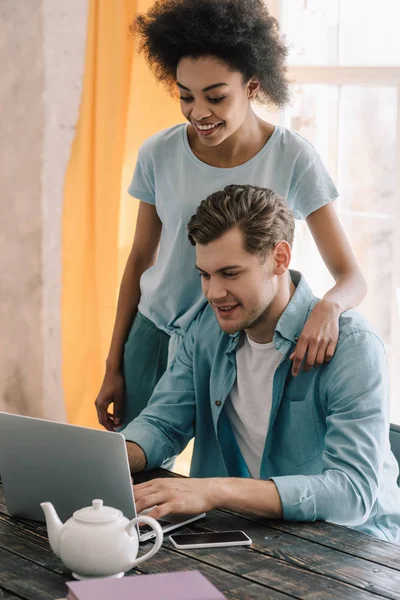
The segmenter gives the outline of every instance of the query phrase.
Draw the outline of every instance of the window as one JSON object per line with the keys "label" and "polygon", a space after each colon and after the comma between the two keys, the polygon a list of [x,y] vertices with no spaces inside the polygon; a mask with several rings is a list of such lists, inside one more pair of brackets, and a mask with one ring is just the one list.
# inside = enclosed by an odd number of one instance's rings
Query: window
{"label": "window", "polygon": [[[400,423],[400,199],[399,191],[400,127],[400,37],[397,30],[400,19],[400,2],[396,0],[382,0],[378,3],[367,0],[267,0],[268,9],[279,19],[281,29],[290,47],[289,56],[290,78],[294,83],[292,105],[275,117],[284,125],[306,137],[318,150],[338,188],[340,196],[335,206],[368,283],[368,296],[359,308],[379,333],[387,348],[392,390],[392,421]],[[305,223],[298,223],[293,265],[303,272],[317,295],[322,295],[334,283],[321,259]],[[261,108],[256,110],[271,120]]]}

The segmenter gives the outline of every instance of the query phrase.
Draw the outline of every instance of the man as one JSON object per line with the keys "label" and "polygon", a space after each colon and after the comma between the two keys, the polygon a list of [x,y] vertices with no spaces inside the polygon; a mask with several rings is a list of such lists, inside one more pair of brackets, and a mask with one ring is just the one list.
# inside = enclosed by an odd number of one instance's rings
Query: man
{"label": "man", "polygon": [[134,487],[138,511],[155,506],[149,514],[159,519],[171,512],[191,513],[220,508],[291,520],[325,520],[349,526],[392,542],[400,542],[400,493],[396,483],[398,467],[389,445],[389,404],[385,353],[382,343],[363,318],[354,311],[347,311],[340,316],[338,345],[332,360],[316,369],[300,371],[297,377],[292,376],[290,359],[298,335],[317,300],[301,275],[289,269],[294,232],[294,218],[284,200],[269,190],[248,186],[230,186],[204,200],[188,224],[189,240],[196,246],[197,266],[208,303],[191,326],[172,364],[159,383],[147,408],[124,429],[132,472],[153,468],[181,452],[191,438],[195,437],[190,479],[158,479]]}

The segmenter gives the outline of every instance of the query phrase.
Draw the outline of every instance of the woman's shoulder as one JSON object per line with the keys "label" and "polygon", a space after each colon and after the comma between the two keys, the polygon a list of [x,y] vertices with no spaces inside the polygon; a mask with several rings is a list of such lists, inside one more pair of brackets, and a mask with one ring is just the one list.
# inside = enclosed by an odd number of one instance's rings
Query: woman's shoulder
{"label": "woman's shoulder", "polygon": [[176,149],[179,149],[179,145],[183,145],[183,130],[187,125],[183,123],[162,130],[147,138],[140,147],[139,152],[142,157],[151,154],[152,157],[159,153],[163,154],[165,151],[172,152]]}
{"label": "woman's shoulder", "polygon": [[318,153],[312,143],[300,134],[285,127],[279,125],[278,136],[278,140],[284,151],[297,155],[301,155],[312,160],[318,157]]}
{"label": "woman's shoulder", "polygon": [[276,152],[275,163],[279,165],[281,175],[285,176],[288,186],[284,194],[297,219],[305,219],[310,214],[327,203],[337,198],[338,192],[321,158],[311,142],[301,135],[286,128],[280,126],[279,139],[279,151]]}

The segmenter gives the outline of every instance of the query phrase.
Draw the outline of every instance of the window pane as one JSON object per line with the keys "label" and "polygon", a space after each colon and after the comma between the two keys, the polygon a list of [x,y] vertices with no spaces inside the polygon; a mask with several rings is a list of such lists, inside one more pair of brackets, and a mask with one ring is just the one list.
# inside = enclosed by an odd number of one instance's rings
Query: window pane
{"label": "window pane", "polygon": [[400,65],[400,37],[398,33],[398,24],[400,20],[400,2],[396,0],[380,0],[378,4],[373,0],[281,0],[281,30],[290,46],[289,65],[334,65],[359,66]]}
{"label": "window pane", "polygon": [[391,322],[392,312],[392,303],[394,299],[394,237],[395,233],[393,219],[387,218],[378,219],[373,216],[342,216],[341,220],[368,284],[368,294],[359,309],[377,331],[386,345],[390,346],[392,342],[392,326]]}
{"label": "window pane", "polygon": [[396,207],[396,128],[397,94],[395,88],[381,87],[343,86],[340,93],[338,184],[341,196],[340,203],[340,210],[364,211],[394,215]]}
{"label": "window pane", "polygon": [[[293,90],[293,100],[291,106],[286,109],[282,116],[282,123],[287,127],[303,136],[316,147],[331,176],[335,179],[337,161],[338,101],[338,88],[334,86],[308,85],[296,85]],[[311,286],[315,295],[322,297],[329,288],[333,286],[334,282],[321,257],[310,232],[305,222],[297,221],[295,239],[291,264],[292,268],[297,269],[302,272]]]}
{"label": "window pane", "polygon": [[[342,215],[340,219],[354,251],[368,284],[368,295],[358,309],[364,315],[379,334],[388,348],[392,344],[392,326],[392,304],[395,300],[393,269],[394,243],[394,228],[392,219],[377,220],[373,217],[347,216]],[[296,222],[296,233],[291,266],[303,273],[316,296],[322,297],[330,287],[334,286],[334,281],[325,266],[306,224],[302,222]],[[387,304],[387,308],[383,310],[382,298]]]}
{"label": "window pane", "polygon": [[[384,66],[400,65],[400,37],[398,32],[400,20],[400,0],[380,0],[376,2],[372,0],[340,0],[340,28],[339,65]],[[331,0],[324,0],[324,5]]]}
{"label": "window pane", "polygon": [[291,268],[299,271],[303,274],[311,288],[315,296],[321,298],[334,284],[334,280],[326,268],[307,225],[305,221],[296,221],[296,228],[291,263]]}
{"label": "window pane", "polygon": [[288,128],[299,133],[315,146],[333,178],[336,176],[337,154],[338,110],[339,92],[337,86],[310,85],[296,85],[293,90],[293,103],[285,110],[282,122]]}
{"label": "window pane", "polygon": [[[400,280],[399,272],[400,252],[399,194],[397,188],[398,169],[397,148],[397,90],[393,87],[298,85],[294,87],[294,99],[292,105],[282,116],[282,122],[288,127],[297,131],[314,144],[338,187],[341,198],[335,203],[341,221],[367,281],[368,291],[367,297],[359,308],[382,338],[387,350],[391,374],[392,404],[392,420],[400,424],[400,371],[398,367],[400,356]],[[297,223],[292,266],[303,272],[317,296],[321,297],[334,283],[326,269],[305,223]]]}
{"label": "window pane", "polygon": [[280,22],[282,33],[286,36],[286,41],[289,45],[289,64],[296,65],[336,65],[338,60],[338,35],[339,13],[339,0],[282,0]]}

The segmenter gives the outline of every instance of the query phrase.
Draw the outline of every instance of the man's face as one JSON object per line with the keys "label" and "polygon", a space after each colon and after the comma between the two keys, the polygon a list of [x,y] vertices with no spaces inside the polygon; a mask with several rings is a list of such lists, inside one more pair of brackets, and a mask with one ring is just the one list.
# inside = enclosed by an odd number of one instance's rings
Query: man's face
{"label": "man's face", "polygon": [[233,228],[218,239],[206,245],[196,244],[197,266],[200,272],[203,293],[213,308],[220,327],[225,333],[232,334],[242,330],[257,331],[267,319],[269,308],[277,293],[277,277],[275,273],[275,266],[274,251],[270,252],[265,261],[258,255],[249,254],[244,248],[244,240],[242,232],[237,228]]}

